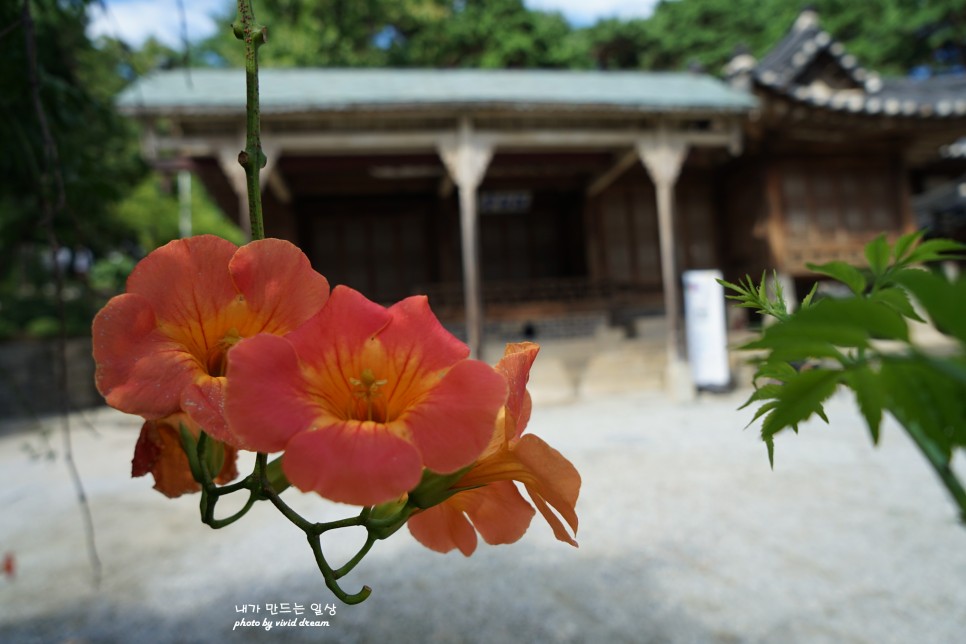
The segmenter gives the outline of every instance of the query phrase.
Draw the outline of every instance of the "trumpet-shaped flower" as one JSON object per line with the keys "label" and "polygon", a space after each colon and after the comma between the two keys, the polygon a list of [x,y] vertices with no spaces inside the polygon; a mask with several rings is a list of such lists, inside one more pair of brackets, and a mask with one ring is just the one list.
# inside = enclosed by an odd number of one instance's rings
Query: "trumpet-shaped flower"
{"label": "trumpet-shaped flower", "polygon": [[[182,412],[165,418],[157,420],[147,420],[142,427],[135,449],[132,465],[132,477],[139,477],[151,473],[155,481],[154,488],[170,498],[174,498],[187,493],[200,492],[201,486],[192,476],[188,459],[182,446],[180,427],[185,426],[197,440],[201,429]],[[238,476],[236,465],[238,451],[229,445],[212,446],[212,449],[222,450],[223,459],[220,471],[215,473],[214,481],[220,484],[228,483]]]}
{"label": "trumpet-shaped flower", "polygon": [[475,465],[453,485],[453,490],[461,490],[440,504],[413,515],[407,522],[413,536],[425,546],[444,553],[458,548],[467,557],[477,548],[476,531],[491,545],[513,543],[525,533],[535,512],[518,491],[513,481],[522,483],[534,504],[550,525],[557,539],[576,546],[576,542],[560,520],[561,516],[575,535],[578,523],[575,507],[580,487],[580,474],[565,457],[534,435],[523,435],[531,414],[531,400],[526,388],[530,369],[539,349],[538,345],[526,342],[507,345],[504,356],[494,369],[504,377],[508,386],[507,402],[500,414],[488,446]]}
{"label": "trumpet-shaped flower", "polygon": [[299,326],[324,306],[329,290],[327,280],[312,269],[306,256],[291,243],[276,239],[258,240],[240,248],[225,240],[208,235],[174,241],[150,253],[135,268],[127,282],[127,292],[111,299],[95,318],[92,329],[97,388],[112,407],[155,420],[183,411],[215,439],[244,448],[225,424],[223,395],[227,352],[239,339],[260,333],[285,334]]}
{"label": "trumpet-shaped flower", "polygon": [[321,312],[295,331],[283,337],[259,335],[238,343],[229,356],[226,414],[235,433],[259,452],[285,452],[281,465],[289,481],[303,491],[313,490],[330,500],[359,505],[372,505],[394,500],[418,485],[424,467],[440,473],[452,473],[473,463],[489,443],[494,421],[506,397],[506,382],[483,362],[466,359],[470,350],[441,326],[423,296],[410,297],[387,309],[347,287],[338,286]]}

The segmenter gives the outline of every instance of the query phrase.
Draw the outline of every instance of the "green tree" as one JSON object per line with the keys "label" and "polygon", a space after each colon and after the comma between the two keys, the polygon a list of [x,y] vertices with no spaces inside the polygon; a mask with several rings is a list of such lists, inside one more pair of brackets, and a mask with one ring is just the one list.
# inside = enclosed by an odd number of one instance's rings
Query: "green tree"
{"label": "green tree", "polygon": [[[179,225],[180,203],[175,189],[157,173],[151,173],[132,190],[112,211],[114,221],[122,228],[135,231],[137,244],[145,253],[179,237]],[[212,234],[225,238],[237,244],[244,244],[244,235],[238,227],[227,220],[197,180],[192,182],[190,205],[191,209],[193,235]]]}
{"label": "green tree", "polygon": [[[310,3],[302,0],[282,0],[257,7],[257,21],[269,26],[269,46],[260,51],[260,62],[266,66],[366,66],[477,67],[543,67],[554,68],[591,66],[584,35],[572,29],[560,14],[528,10],[520,0],[322,0]],[[243,59],[234,37],[224,30],[199,45],[201,57],[211,56],[233,66],[241,66]],[[226,23],[234,20],[234,9],[229,9],[220,19]]]}
{"label": "green tree", "polygon": [[432,67],[534,68],[579,68],[591,66],[587,42],[582,33],[573,31],[561,14],[528,10],[520,0],[467,0],[451,3],[441,18],[426,23],[401,41],[392,53],[394,62],[405,65]]}
{"label": "green tree", "polygon": [[[916,66],[927,65],[938,69],[966,62],[966,0],[869,0],[859,3],[848,0],[816,0],[812,4],[819,13],[822,27],[845,44],[864,66],[889,74],[905,74]],[[760,57],[774,46],[788,32],[801,10],[801,5],[783,0],[662,0],[633,41],[644,49],[636,61],[637,66],[650,69],[682,69],[695,59],[713,73],[718,73],[731,57],[737,43],[745,44],[753,54]],[[593,47],[600,48],[622,36],[621,30],[598,25],[590,29],[596,36]]]}
{"label": "green tree", "polygon": [[[20,2],[0,4],[0,29],[9,29],[0,41],[0,141],[4,141],[4,153],[0,159],[0,244],[8,251],[0,255],[0,274],[6,274],[16,253],[9,252],[23,245],[48,243],[45,227],[36,225],[51,215],[58,239],[66,245],[83,244],[94,247],[108,246],[120,236],[107,215],[111,205],[146,171],[138,156],[136,137],[131,125],[117,115],[112,104],[113,95],[92,79],[104,78],[103,65],[113,62],[101,54],[86,36],[86,2],[38,1],[31,3],[36,45],[36,78],[41,106],[35,105]],[[55,164],[50,168],[45,156],[45,146],[52,143],[56,150]],[[45,136],[40,122],[41,112],[49,125],[49,141]],[[54,212],[44,212],[42,195],[48,197]],[[55,183],[63,182],[63,203],[55,192]]]}

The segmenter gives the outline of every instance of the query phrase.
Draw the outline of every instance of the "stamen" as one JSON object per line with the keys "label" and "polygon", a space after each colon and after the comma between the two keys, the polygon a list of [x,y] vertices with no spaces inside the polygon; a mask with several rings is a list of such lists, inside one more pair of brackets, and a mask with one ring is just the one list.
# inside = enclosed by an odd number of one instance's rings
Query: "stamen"
{"label": "stamen", "polygon": [[357,398],[365,400],[367,412],[367,421],[373,421],[373,400],[383,394],[378,389],[389,382],[385,379],[376,379],[371,369],[365,368],[361,373],[359,378],[349,378],[349,381],[357,390],[352,394]]}

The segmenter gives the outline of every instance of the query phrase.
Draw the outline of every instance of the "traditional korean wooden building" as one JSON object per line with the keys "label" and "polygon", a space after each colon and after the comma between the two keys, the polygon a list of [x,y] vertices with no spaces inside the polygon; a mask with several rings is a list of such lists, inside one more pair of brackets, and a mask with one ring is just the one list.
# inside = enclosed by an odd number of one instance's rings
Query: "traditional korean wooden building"
{"label": "traditional korean wooden building", "polygon": [[861,261],[863,245],[883,231],[893,236],[915,228],[910,196],[963,172],[964,167],[942,162],[940,149],[966,135],[966,75],[922,79],[884,78],[860,65],[841,43],[821,28],[815,11],[805,10],[782,41],[760,60],[738,53],[725,70],[733,87],[754,93],[760,107],[745,124],[744,153],[725,169],[727,189],[724,205],[724,265],[734,277],[748,271],[759,274],[765,268],[777,268],[793,278],[807,277],[806,262],[820,263],[832,260]]}
{"label": "traditional korean wooden building", "polygon": [[[427,292],[441,316],[465,319],[469,344],[479,351],[485,319],[539,319],[542,315],[583,310],[605,311],[614,319],[653,312],[666,314],[671,329],[679,329],[679,272],[689,268],[721,268],[731,277],[773,266],[791,276],[805,276],[805,262],[855,258],[865,241],[882,231],[897,234],[913,226],[909,199],[915,181],[921,182],[940,146],[966,134],[966,79],[889,80],[861,68],[807,10],[782,42],[760,61],[739,54],[727,68],[728,83],[700,73],[509,70],[266,69],[261,72],[262,142],[269,161],[263,173],[267,234],[295,240],[330,281],[356,287],[375,300],[390,302],[415,292]],[[144,149],[151,158],[188,161],[224,209],[247,224],[244,175],[236,159],[244,144],[244,74],[235,70],[165,71],[141,80],[121,97],[121,107],[144,123]],[[681,346],[673,333],[668,336],[669,365],[681,364]]]}

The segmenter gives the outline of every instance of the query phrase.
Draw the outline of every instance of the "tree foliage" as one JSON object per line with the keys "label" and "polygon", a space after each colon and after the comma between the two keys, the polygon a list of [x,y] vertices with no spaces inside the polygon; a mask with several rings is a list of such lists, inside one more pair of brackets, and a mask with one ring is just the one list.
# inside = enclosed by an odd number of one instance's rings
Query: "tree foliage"
{"label": "tree foliage", "polygon": [[37,78],[41,103],[57,153],[57,167],[47,167],[44,151],[45,143],[38,110],[32,99],[32,89],[19,2],[0,5],[0,28],[12,26],[0,42],[0,141],[4,141],[4,153],[0,159],[0,244],[9,251],[0,255],[0,272],[6,271],[18,245],[48,242],[44,228],[36,224],[45,220],[41,197],[50,195],[50,174],[59,173],[65,192],[64,204],[52,214],[58,238],[65,244],[105,245],[118,236],[107,214],[111,206],[146,170],[139,159],[133,128],[117,115],[112,104],[113,95],[105,86],[109,61],[85,36],[85,2],[32,1],[36,40]]}
{"label": "tree foliage", "polygon": [[[588,27],[574,28],[558,13],[527,9],[522,0],[283,0],[258,5],[256,18],[270,27],[270,46],[262,51],[262,62],[269,66],[343,66],[498,67],[682,70],[695,62],[717,75],[741,43],[757,56],[763,55],[787,33],[803,6],[783,0],[662,0],[648,19],[603,19]],[[889,74],[903,74],[922,65],[940,70],[966,65],[966,0],[870,0],[858,4],[849,0],[816,0],[822,25],[867,67]],[[223,30],[200,45],[200,58],[241,66],[241,55],[229,30]],[[227,24],[234,19],[234,8],[228,6],[218,21]]]}

